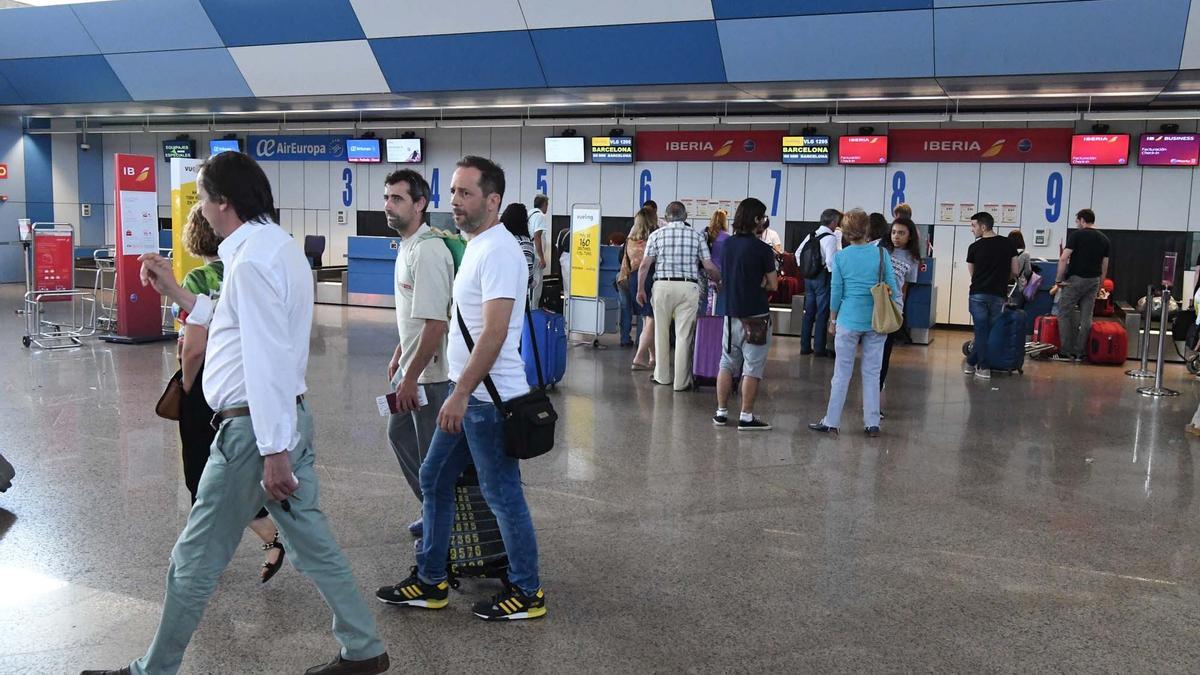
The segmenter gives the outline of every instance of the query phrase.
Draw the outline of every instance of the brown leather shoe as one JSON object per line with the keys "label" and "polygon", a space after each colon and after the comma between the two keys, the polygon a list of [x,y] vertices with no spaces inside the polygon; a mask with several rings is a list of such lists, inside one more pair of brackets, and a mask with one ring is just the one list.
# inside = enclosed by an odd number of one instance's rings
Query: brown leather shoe
{"label": "brown leather shoe", "polygon": [[385,652],[376,657],[367,660],[353,661],[344,659],[339,655],[330,663],[308,669],[304,675],[372,675],[385,672],[390,668],[389,655]]}
{"label": "brown leather shoe", "polygon": [[85,670],[81,672],[81,675],[131,675],[131,668],[128,666],[115,670]]}

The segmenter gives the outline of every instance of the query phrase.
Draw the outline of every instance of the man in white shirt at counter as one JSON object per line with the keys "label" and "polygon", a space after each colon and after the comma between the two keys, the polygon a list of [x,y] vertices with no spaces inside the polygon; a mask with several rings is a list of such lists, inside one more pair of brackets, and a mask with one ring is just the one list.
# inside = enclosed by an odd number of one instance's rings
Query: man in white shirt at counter
{"label": "man in white shirt at counter", "polygon": [[528,226],[530,238],[533,240],[537,257],[534,267],[534,285],[532,289],[530,304],[533,309],[539,307],[543,286],[543,279],[548,267],[547,250],[550,244],[550,220],[548,216],[549,201],[547,195],[538,193],[534,198],[533,203],[534,208],[529,214]]}
{"label": "man in white shirt at counter", "polygon": [[307,675],[386,672],[390,662],[372,615],[320,508],[314,461],[312,418],[304,396],[313,308],[312,271],[295,241],[275,223],[271,187],[260,166],[244,153],[228,152],[213,156],[201,165],[196,183],[202,214],[224,240],[218,249],[225,264],[224,288],[219,304],[181,288],[175,280],[170,261],[152,253],[141,256],[142,280],[189,312],[187,324],[207,326],[210,331],[203,388],[219,431],[187,523],[172,552],[161,620],[153,642],[144,657],[117,671],[88,671],[84,673],[175,673],[215,586],[241,540],[244,527],[264,502],[286,541],[294,566],[315,582],[334,614],[333,632],[342,649],[331,663],[308,669]]}

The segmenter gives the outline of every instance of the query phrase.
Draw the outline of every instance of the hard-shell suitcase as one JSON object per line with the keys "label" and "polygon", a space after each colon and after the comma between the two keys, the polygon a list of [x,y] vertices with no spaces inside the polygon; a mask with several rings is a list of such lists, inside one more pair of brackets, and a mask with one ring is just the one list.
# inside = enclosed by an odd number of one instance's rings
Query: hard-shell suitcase
{"label": "hard-shell suitcase", "polygon": [[1128,336],[1125,328],[1121,323],[1114,321],[1093,321],[1087,345],[1087,358],[1091,363],[1104,364],[1123,364],[1128,355]]}
{"label": "hard-shell suitcase", "polygon": [[[532,310],[524,323],[521,345],[521,354],[524,362],[527,381],[532,388],[538,386],[538,361],[540,361],[543,384],[549,387],[562,380],[565,374],[567,351],[567,334],[564,317],[560,314],[544,310]],[[536,343],[531,342],[531,337]]]}
{"label": "hard-shell suitcase", "polygon": [[723,329],[725,317],[721,316],[699,316],[696,322],[692,372],[693,378],[693,387],[706,386],[715,386],[720,367],[720,362],[722,351]]}
{"label": "hard-shell suitcase", "polygon": [[1059,330],[1058,318],[1050,315],[1043,315],[1036,318],[1034,322],[1034,341],[1038,343],[1049,344],[1054,345],[1054,350],[1046,354],[1047,357],[1058,351],[1061,347],[1061,336]]}
{"label": "hard-shell suitcase", "polygon": [[992,370],[1023,372],[1025,353],[1025,315],[1024,310],[1005,308],[993,326],[988,339],[988,355],[989,365]]}
{"label": "hard-shell suitcase", "polygon": [[451,530],[448,565],[449,573],[455,577],[507,578],[508,559],[496,516],[487,504],[482,494],[477,473],[474,466],[469,466],[459,478],[455,487],[455,519]]}
{"label": "hard-shell suitcase", "polygon": [[555,277],[546,277],[543,281],[542,293],[539,302],[541,308],[562,315],[564,302],[563,297],[563,284],[561,278]]}

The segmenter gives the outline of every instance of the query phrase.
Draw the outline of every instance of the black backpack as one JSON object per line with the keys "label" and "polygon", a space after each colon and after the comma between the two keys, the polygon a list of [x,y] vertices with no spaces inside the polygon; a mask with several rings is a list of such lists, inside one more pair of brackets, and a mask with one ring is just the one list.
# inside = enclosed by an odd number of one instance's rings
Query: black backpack
{"label": "black backpack", "polygon": [[819,241],[824,237],[832,236],[828,233],[823,233],[810,238],[802,248],[799,259],[799,273],[803,278],[812,279],[819,277],[826,269]]}

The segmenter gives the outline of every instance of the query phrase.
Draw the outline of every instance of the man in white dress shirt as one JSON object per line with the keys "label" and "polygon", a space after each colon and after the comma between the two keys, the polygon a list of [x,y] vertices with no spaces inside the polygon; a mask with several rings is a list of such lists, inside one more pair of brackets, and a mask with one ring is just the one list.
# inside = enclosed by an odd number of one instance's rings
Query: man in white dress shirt
{"label": "man in white dress shirt", "polygon": [[189,312],[188,324],[207,326],[210,331],[203,387],[219,430],[188,521],[172,552],[162,616],[153,642],[145,656],[119,671],[88,671],[84,673],[175,673],[217,581],[234,553],[249,520],[265,502],[286,543],[295,567],[313,580],[334,614],[333,632],[342,649],[331,663],[309,669],[307,675],[378,673],[388,670],[389,660],[372,615],[319,506],[318,484],[314,470],[313,423],[304,395],[313,307],[312,273],[298,244],[274,222],[274,204],[269,182],[260,167],[244,153],[225,152],[208,159],[199,170],[197,185],[202,214],[224,240],[218,249],[226,271],[220,304],[182,289],[175,280],[170,261],[153,254],[142,255],[142,280]]}

